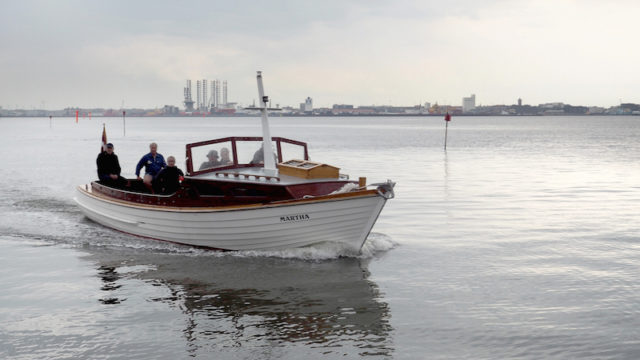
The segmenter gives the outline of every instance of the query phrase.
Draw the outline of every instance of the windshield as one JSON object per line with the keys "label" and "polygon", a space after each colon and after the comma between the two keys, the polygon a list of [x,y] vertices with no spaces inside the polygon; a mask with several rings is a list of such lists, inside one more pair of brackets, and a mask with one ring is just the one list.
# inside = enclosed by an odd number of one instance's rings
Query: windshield
{"label": "windshield", "polygon": [[[190,174],[196,174],[202,172],[208,172],[214,169],[221,169],[235,167],[261,166],[264,162],[263,145],[261,137],[231,137],[190,144],[187,145],[187,156],[188,160],[187,169]],[[272,140],[273,156],[276,163],[284,162],[295,159],[300,160],[308,160],[307,148],[306,143],[296,141],[284,138],[274,137]]]}

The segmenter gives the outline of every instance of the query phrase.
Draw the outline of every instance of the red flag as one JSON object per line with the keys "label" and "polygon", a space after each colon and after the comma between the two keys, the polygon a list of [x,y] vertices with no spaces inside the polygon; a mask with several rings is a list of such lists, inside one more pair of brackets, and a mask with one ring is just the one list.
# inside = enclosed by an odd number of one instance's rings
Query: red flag
{"label": "red flag", "polygon": [[76,115],[75,113],[76,117],[76,123],[78,123],[79,110],[76,110]]}
{"label": "red flag", "polygon": [[101,151],[106,151],[107,138],[105,124],[103,124],[102,140]]}
{"label": "red flag", "polygon": [[444,120],[448,122],[449,121],[451,121],[451,115],[447,112],[445,116]]}

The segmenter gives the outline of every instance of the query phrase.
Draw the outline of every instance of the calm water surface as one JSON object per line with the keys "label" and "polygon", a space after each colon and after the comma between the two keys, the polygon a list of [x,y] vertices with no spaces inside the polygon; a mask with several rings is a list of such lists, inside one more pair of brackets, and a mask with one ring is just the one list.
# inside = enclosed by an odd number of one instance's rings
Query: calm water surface
{"label": "calm water surface", "polygon": [[151,141],[158,141],[161,154],[174,156],[184,165],[184,143],[232,135],[259,136],[259,118],[186,119],[182,118],[127,119],[127,137],[123,137],[122,119],[53,119],[0,119],[0,152],[5,171],[0,180],[0,358],[23,359],[114,359],[173,358],[290,359],[310,358],[485,359],[640,359],[640,118],[630,117],[548,117],[454,118],[449,128],[448,151],[442,151],[444,125],[441,118],[274,118],[271,134],[309,142],[311,159],[339,166],[353,177],[366,176],[370,182],[396,180],[396,198],[388,203],[359,257],[348,257],[331,244],[278,252],[215,253],[133,237],[107,229],[84,218],[73,202],[75,186],[93,179],[103,121],[127,177],[133,175],[135,165]]}

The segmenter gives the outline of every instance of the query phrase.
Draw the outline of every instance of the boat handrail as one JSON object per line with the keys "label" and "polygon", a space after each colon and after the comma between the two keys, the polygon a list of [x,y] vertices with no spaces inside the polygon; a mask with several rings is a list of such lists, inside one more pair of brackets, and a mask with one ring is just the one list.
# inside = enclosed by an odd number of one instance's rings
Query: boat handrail
{"label": "boat handrail", "polygon": [[217,171],[213,173],[215,177],[221,177],[228,178],[230,177],[237,178],[240,180],[253,180],[260,181],[262,178],[265,181],[272,181],[279,182],[281,177],[276,176],[272,176],[260,174],[251,173],[231,172],[221,172]]}

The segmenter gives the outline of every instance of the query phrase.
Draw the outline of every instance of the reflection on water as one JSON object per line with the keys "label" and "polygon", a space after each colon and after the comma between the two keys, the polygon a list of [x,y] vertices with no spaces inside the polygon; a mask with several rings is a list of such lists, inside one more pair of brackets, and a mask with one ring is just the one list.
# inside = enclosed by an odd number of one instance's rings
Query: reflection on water
{"label": "reflection on water", "polygon": [[107,293],[99,302],[106,305],[127,306],[126,298],[120,297],[117,290],[131,286],[131,280],[141,280],[146,284],[167,289],[165,296],[151,297],[147,301],[163,304],[184,314],[182,333],[190,353],[195,354],[202,350],[247,347],[287,347],[299,344],[320,348],[324,354],[343,355],[365,355],[390,356],[393,352],[390,336],[392,329],[389,323],[389,306],[381,298],[377,285],[368,279],[367,260],[347,258],[318,262],[239,256],[235,254],[213,254],[202,256],[137,252],[134,257],[129,250],[104,250],[90,251],[89,260],[96,262],[98,275],[102,281],[101,290]]}
{"label": "reflection on water", "polygon": [[[101,290],[109,292],[116,290],[122,286],[115,283],[121,278],[121,275],[117,272],[115,267],[101,266],[98,269],[99,278],[100,277],[104,284],[101,288]],[[106,297],[99,300],[102,304],[118,304],[127,299],[121,299],[110,297]]]}

